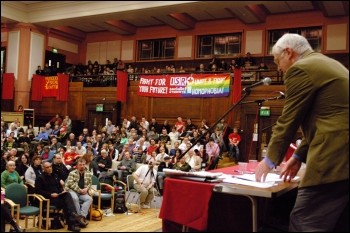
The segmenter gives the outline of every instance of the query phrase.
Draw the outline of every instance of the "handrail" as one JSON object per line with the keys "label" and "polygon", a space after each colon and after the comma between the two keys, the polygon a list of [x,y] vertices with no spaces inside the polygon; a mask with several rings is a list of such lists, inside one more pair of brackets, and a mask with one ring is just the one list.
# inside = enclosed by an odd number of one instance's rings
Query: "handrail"
{"label": "handrail", "polygon": [[[117,74],[111,75],[98,74],[96,75],[80,75],[70,76],[70,82],[83,82],[84,87],[117,87]],[[258,81],[264,77],[263,73],[271,73],[265,76],[271,76],[276,78],[274,80],[272,77],[272,84],[282,84],[283,82],[282,78],[283,74],[278,70],[254,70],[247,69],[242,71],[242,83],[249,83]],[[230,73],[231,78],[234,78],[234,73],[227,71],[208,71],[204,72],[190,72],[174,73],[170,72],[154,73],[128,73],[128,81],[139,81],[141,75],[166,75],[201,74],[207,74],[226,73]],[[271,75],[272,72],[275,75]]]}

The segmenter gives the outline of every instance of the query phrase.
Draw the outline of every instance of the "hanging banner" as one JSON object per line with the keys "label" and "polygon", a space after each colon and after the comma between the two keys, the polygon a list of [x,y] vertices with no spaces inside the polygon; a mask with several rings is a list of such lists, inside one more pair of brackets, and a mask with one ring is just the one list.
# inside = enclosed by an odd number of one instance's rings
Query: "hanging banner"
{"label": "hanging banner", "polygon": [[45,97],[56,97],[58,92],[58,76],[44,76],[42,82],[42,96]]}
{"label": "hanging banner", "polygon": [[57,76],[45,76],[35,75],[34,73],[32,80],[32,100],[35,101],[41,101],[43,97],[56,97],[57,102],[58,101],[68,101],[68,85],[69,79],[68,75],[59,73]]}
{"label": "hanging banner", "polygon": [[230,74],[226,73],[224,74],[191,74],[157,75],[141,75],[139,83],[138,92],[138,96],[159,97],[173,97],[181,98],[179,97],[190,98],[217,97],[224,97],[229,95],[230,89]]}
{"label": "hanging banner", "polygon": [[14,97],[14,91],[15,81],[14,73],[4,73],[3,76],[2,83],[3,81],[2,90],[2,99],[12,100]]}
{"label": "hanging banner", "polygon": [[127,97],[127,92],[128,76],[127,72],[119,71],[117,71],[117,85],[116,100],[121,102],[126,103]]}

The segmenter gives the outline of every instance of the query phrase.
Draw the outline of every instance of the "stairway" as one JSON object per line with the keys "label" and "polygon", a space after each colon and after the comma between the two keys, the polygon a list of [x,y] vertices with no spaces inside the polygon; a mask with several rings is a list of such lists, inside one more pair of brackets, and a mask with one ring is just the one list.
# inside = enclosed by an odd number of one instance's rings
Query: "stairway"
{"label": "stairway", "polygon": [[226,153],[225,151],[222,155],[222,159],[219,160],[218,167],[216,168],[221,168],[228,167],[236,165],[236,163],[228,157],[227,151]]}

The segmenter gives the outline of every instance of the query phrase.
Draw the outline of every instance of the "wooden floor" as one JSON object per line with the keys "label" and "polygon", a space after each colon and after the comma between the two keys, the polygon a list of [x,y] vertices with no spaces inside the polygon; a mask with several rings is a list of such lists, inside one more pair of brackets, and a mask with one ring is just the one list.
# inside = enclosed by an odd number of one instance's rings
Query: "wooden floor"
{"label": "wooden floor", "polygon": [[227,152],[224,152],[222,155],[222,159],[219,160],[218,167],[216,168],[222,168],[236,165],[236,163],[228,157]]}
{"label": "wooden floor", "polygon": [[[101,221],[90,221],[89,225],[85,228],[81,229],[81,232],[162,232],[162,221],[159,217],[159,209],[150,208],[152,209],[142,209],[140,213],[128,214],[114,214],[114,216],[104,216]],[[26,232],[37,232],[37,228],[32,228],[32,219],[30,219],[27,226],[29,226],[26,230]],[[42,229],[42,232],[69,232],[66,225],[65,228],[58,230],[49,230],[47,231]],[[25,225],[24,220],[20,220],[20,224],[23,229]],[[6,226],[6,231],[9,231],[9,225]]]}
{"label": "wooden floor", "polygon": [[[89,225],[85,228],[80,231],[83,232],[162,232],[162,220],[158,217],[160,209],[158,208],[152,208],[150,209],[142,209],[140,213],[128,214],[114,214],[114,216],[104,216],[102,221],[90,221]],[[221,168],[236,165],[233,161],[228,158],[226,154],[223,154],[223,159],[219,160],[218,168]],[[32,220],[29,220],[27,232],[36,232],[38,228],[32,228]],[[42,232],[68,232],[67,227],[59,230],[42,230]],[[20,220],[20,224],[23,229],[24,227],[24,220]],[[9,231],[9,225],[7,225],[5,230]]]}

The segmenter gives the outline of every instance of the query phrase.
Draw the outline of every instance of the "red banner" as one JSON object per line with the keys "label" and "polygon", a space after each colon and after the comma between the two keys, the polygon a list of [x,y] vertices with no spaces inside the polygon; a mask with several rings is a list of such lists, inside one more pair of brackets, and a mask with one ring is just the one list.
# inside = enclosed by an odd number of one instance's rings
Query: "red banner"
{"label": "red banner", "polygon": [[116,100],[119,101],[124,102],[125,104],[127,97],[127,90],[128,76],[127,72],[119,71],[117,71],[117,87]]}
{"label": "red banner", "polygon": [[233,91],[233,103],[237,103],[240,99],[241,97],[241,91],[242,93],[241,86],[241,80],[242,72],[240,68],[235,68],[234,71]]}
{"label": "red banner", "polygon": [[69,76],[65,74],[59,73],[58,74],[58,86],[59,88],[57,94],[57,101],[68,101],[69,87]]}
{"label": "red banner", "polygon": [[58,74],[58,76],[47,76],[33,75],[32,82],[32,100],[35,101],[41,101],[43,96],[44,97],[56,97],[57,102],[58,101],[68,101],[68,82],[69,78],[68,75],[62,74]]}
{"label": "red banner", "polygon": [[2,97],[2,99],[6,99],[11,100],[14,98],[14,73],[4,73],[3,76]]}
{"label": "red banner", "polygon": [[41,90],[42,86],[41,82],[42,83],[43,76],[37,75],[34,74],[32,80],[32,94],[31,92],[32,101],[42,101],[42,92]]}
{"label": "red banner", "polygon": [[43,76],[42,79],[42,96],[45,97],[57,97],[58,93],[58,76]]}

